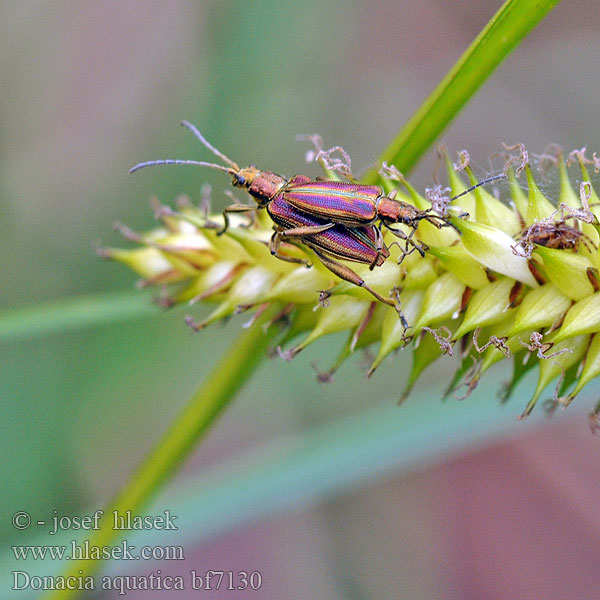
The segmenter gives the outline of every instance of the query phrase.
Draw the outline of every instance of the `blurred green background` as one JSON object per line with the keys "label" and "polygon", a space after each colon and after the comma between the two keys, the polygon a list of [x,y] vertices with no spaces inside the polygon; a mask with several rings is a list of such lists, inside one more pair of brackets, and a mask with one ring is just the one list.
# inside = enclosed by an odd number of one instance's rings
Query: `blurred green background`
{"label": "blurred green background", "polygon": [[[155,224],[147,200],[154,195],[167,204],[183,192],[198,201],[202,182],[212,183],[214,208],[227,204],[223,174],[189,168],[148,169],[131,178],[127,168],[142,160],[165,157],[207,159],[206,151],[177,124],[183,117],[195,123],[210,141],[241,164],[252,163],[283,174],[318,173],[303,163],[306,145],[294,141],[294,134],[320,132],[327,146],[340,144],[352,155],[355,172],[368,167],[499,7],[498,1],[312,2],[263,2],[44,2],[3,3],[0,30],[2,89],[0,96],[0,247],[3,259],[0,299],[3,310],[88,294],[133,290],[135,277],[122,266],[95,257],[93,244],[125,245],[110,226],[117,219],[140,231]],[[593,390],[549,424],[538,417],[526,425],[515,421],[528,395],[517,393],[508,406],[499,408],[493,394],[508,371],[496,370],[467,402],[440,404],[438,399],[455,363],[433,366],[404,410],[393,407],[411,365],[407,351],[389,359],[369,382],[364,379],[360,356],[352,357],[328,387],[317,384],[311,362],[325,369],[334,359],[343,337],[317,342],[289,364],[276,358],[265,363],[170,488],[167,501],[208,508],[218,495],[193,502],[209,468],[211,485],[247,502],[225,505],[221,514],[200,513],[183,534],[196,559],[211,568],[261,569],[265,583],[255,598],[499,598],[580,597],[597,576],[581,546],[598,548],[600,527],[591,500],[598,493],[598,468],[571,458],[597,455],[597,442],[588,432],[584,412],[594,404]],[[39,518],[98,509],[115,493],[239,331],[242,317],[194,336],[182,321],[188,310],[154,310],[113,324],[5,340],[0,343],[0,446],[2,450],[0,533],[6,545],[47,538],[14,531],[9,516],[24,509]],[[600,18],[597,2],[565,0],[498,70],[443,137],[451,151],[467,148],[482,174],[490,169],[487,158],[507,143],[524,142],[532,152],[541,152],[548,143],[599,150]],[[285,481],[285,460],[277,472],[262,471],[290,440],[300,448],[298,462],[290,461],[296,481]],[[435,158],[429,155],[411,179],[420,189],[430,184]],[[557,535],[543,545],[529,527],[551,519]],[[555,582],[560,555],[578,575]],[[519,556],[536,562],[527,575]],[[560,512],[554,503],[557,493],[566,503]],[[498,493],[506,501],[500,508],[493,501]],[[569,544],[558,534],[573,531]],[[188,591],[160,597],[184,598]]]}

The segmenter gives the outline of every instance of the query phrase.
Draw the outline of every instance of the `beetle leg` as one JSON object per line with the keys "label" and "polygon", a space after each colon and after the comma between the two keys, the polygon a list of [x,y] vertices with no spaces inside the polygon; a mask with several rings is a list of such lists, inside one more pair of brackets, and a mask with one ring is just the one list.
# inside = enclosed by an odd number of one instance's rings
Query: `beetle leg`
{"label": "beetle leg", "polygon": [[408,243],[410,242],[413,246],[415,248],[418,250],[422,257],[424,257],[425,248],[423,244],[419,244],[419,243],[412,239],[418,227],[414,226],[413,226],[411,231],[407,237],[406,239],[407,243],[407,251],[408,249]]}
{"label": "beetle leg", "polygon": [[216,233],[219,236],[226,232],[230,225],[228,214],[231,213],[240,213],[254,211],[258,210],[256,206],[252,206],[241,204],[234,204],[225,208],[223,212],[224,223],[224,227]]}
{"label": "beetle leg", "polygon": [[390,298],[385,298],[365,283],[365,281],[354,271],[345,265],[334,260],[313,248],[313,250],[325,267],[333,273],[342,279],[363,288],[380,301],[392,307],[401,315],[402,315],[400,308],[397,302]]}
{"label": "beetle leg", "polygon": [[270,251],[273,256],[283,261],[292,263],[303,264],[307,267],[311,266],[310,260],[300,258],[287,256],[279,253],[279,248],[282,241],[282,232],[276,231],[270,239],[269,246]]}
{"label": "beetle leg", "polygon": [[[419,220],[422,219],[426,220],[437,228],[440,229],[444,227],[451,227],[458,231],[459,231],[454,225],[445,218],[441,216],[429,214],[431,209],[424,211],[424,214],[419,217]],[[463,213],[458,217],[460,218],[464,215],[469,215],[467,213]]]}
{"label": "beetle leg", "polygon": [[390,248],[394,245],[396,245],[399,249],[402,254],[402,255],[398,260],[397,264],[400,265],[406,257],[411,255],[416,249],[417,251],[417,247],[413,245],[409,251],[407,248],[402,248],[400,244],[397,242],[391,242],[393,243],[389,244],[389,248]]}
{"label": "beetle leg", "polygon": [[406,245],[404,255],[405,256],[411,253],[414,250],[408,251],[409,245],[410,245],[420,253],[421,257],[425,257],[426,246],[412,239],[416,231],[417,227],[415,226],[411,226],[412,228],[411,232],[407,235],[401,230],[397,230],[392,228],[388,226],[388,230],[395,236],[405,241]]}
{"label": "beetle leg", "polygon": [[376,265],[378,264],[381,257],[383,253],[382,252],[384,244],[383,236],[381,231],[379,227],[375,226],[376,236],[376,248],[377,253],[374,259],[369,266],[369,270],[373,270]]}
{"label": "beetle leg", "polygon": [[[425,220],[430,223],[437,228],[440,229],[443,227],[448,225],[447,221],[437,215],[430,214],[431,210],[432,209],[428,209],[418,216],[418,220]],[[439,222],[441,219],[442,223]]]}
{"label": "beetle leg", "polygon": [[330,229],[335,226],[335,223],[329,223],[324,225],[306,226],[298,227],[294,228],[284,229],[280,231],[282,237],[304,237],[316,234],[321,233]]}
{"label": "beetle leg", "polygon": [[306,226],[299,227],[286,229],[282,229],[280,233],[282,237],[304,237],[316,234],[321,233],[335,226],[335,223],[329,223],[324,225]]}
{"label": "beetle leg", "polygon": [[401,230],[397,230],[392,228],[388,226],[387,228],[394,236],[399,238],[403,240],[408,240],[408,236]]}
{"label": "beetle leg", "polygon": [[431,223],[439,229],[446,227],[452,226],[453,225],[444,219],[445,218],[440,217],[436,217],[430,216],[426,218],[426,220]]}
{"label": "beetle leg", "polygon": [[256,211],[257,209],[256,206],[254,210],[250,212],[249,217],[249,222],[247,223],[240,223],[239,227],[245,229],[249,229],[256,225],[257,219],[257,213]]}
{"label": "beetle leg", "polygon": [[581,235],[580,240],[584,245],[589,252],[592,253],[593,251],[597,251],[598,249],[596,245],[588,235],[582,232]]}

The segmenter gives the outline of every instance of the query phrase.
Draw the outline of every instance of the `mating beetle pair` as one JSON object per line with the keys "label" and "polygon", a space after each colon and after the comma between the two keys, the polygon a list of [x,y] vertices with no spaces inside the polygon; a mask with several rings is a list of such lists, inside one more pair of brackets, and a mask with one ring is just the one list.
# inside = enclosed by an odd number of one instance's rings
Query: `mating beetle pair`
{"label": "mating beetle pair", "polygon": [[[425,249],[411,238],[421,220],[426,220],[439,228],[449,224],[444,218],[428,210],[422,211],[407,203],[394,199],[395,191],[387,197],[380,187],[340,181],[315,181],[301,174],[289,179],[253,166],[242,168],[210,144],[192,123],[183,120],[182,125],[191,130],[201,143],[228,166],[193,160],[167,159],[144,162],[132,167],[130,174],[146,166],[174,164],[204,166],[226,172],[232,176],[232,184],[247,191],[255,200],[257,207],[234,203],[223,211],[224,227],[218,234],[224,233],[229,226],[229,213],[243,213],[265,208],[273,221],[275,231],[270,241],[270,252],[278,258],[290,262],[309,264],[307,260],[284,255],[279,252],[281,241],[299,242],[311,248],[325,267],[342,279],[364,288],[380,301],[400,310],[394,299],[384,297],[368,286],[355,271],[334,259],[340,259],[369,265],[370,270],[383,264],[390,255],[379,226],[384,226],[394,235],[405,241],[407,252],[409,244],[423,255]],[[410,234],[393,228],[393,224],[403,224],[412,227]],[[486,183],[488,179],[473,187]]]}

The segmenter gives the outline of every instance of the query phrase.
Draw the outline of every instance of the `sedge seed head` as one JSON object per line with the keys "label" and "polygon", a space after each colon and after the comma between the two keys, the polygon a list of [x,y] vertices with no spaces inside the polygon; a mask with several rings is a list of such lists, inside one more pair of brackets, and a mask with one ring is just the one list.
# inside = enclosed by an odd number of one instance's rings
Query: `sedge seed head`
{"label": "sedge seed head", "polygon": [[[139,234],[119,224],[118,229],[135,247],[127,249],[98,249],[98,255],[125,264],[141,277],[140,286],[160,286],[162,305],[212,303],[215,310],[201,323],[191,316],[186,320],[196,331],[239,312],[262,310],[267,303],[279,303],[284,307],[278,320],[286,330],[280,354],[290,360],[320,337],[345,330],[351,333],[338,358],[319,376],[321,381],[330,380],[355,348],[375,346],[368,372],[370,376],[383,360],[395,360],[393,350],[412,348],[413,364],[405,395],[431,363],[446,355],[461,353],[462,365],[445,393],[466,396],[473,391],[490,366],[515,354],[529,368],[539,367],[538,384],[522,416],[528,415],[546,390],[553,396],[552,405],[565,407],[600,371],[600,304],[599,203],[587,168],[600,169],[600,159],[585,157],[585,149],[571,152],[566,162],[561,148],[549,147],[539,158],[543,175],[554,168],[561,183],[555,202],[540,189],[526,149],[519,144],[504,147],[507,198],[498,198],[479,188],[453,204],[447,201],[474,183],[469,154],[463,150],[455,163],[442,151],[448,171],[450,188],[439,186],[422,196],[393,166],[387,165],[380,171],[382,192],[439,219],[421,219],[415,226],[397,225],[397,235],[383,227],[381,240],[389,252],[376,267],[363,262],[342,262],[353,270],[363,285],[341,280],[324,262],[320,248],[301,238],[283,238],[277,250],[284,261],[273,256],[273,224],[264,210],[233,213],[226,233],[222,216],[209,210],[205,189],[199,207],[186,200],[171,208],[152,202],[158,224],[154,230]],[[309,136],[314,148],[306,158],[319,162],[331,178],[353,180],[349,154],[337,146],[324,151],[320,136]],[[507,399],[523,372],[517,368],[503,398]],[[565,378],[564,372],[578,362],[584,365],[575,377]],[[570,177],[583,179],[578,191],[571,186]]]}

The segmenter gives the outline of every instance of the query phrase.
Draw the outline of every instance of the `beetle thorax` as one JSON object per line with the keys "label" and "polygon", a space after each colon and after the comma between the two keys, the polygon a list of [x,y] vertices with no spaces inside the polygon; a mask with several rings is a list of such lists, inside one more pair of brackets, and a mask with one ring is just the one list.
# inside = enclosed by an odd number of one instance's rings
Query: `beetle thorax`
{"label": "beetle thorax", "polygon": [[390,223],[401,223],[412,224],[419,215],[421,211],[410,204],[383,196],[379,200],[377,208],[378,212],[378,217],[384,221]]}
{"label": "beetle thorax", "polygon": [[234,185],[245,188],[252,195],[259,206],[262,206],[269,202],[287,182],[286,178],[271,172],[265,171],[261,171],[255,167],[248,167],[239,171],[234,178]]}
{"label": "beetle thorax", "polygon": [[378,217],[387,222],[399,222],[401,213],[402,205],[397,201],[384,196],[382,196],[378,199],[377,208]]}

